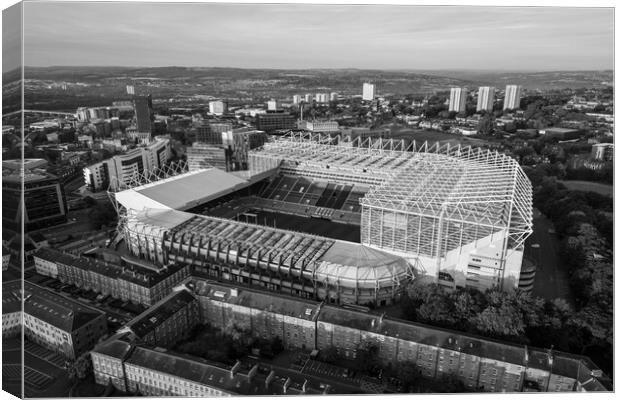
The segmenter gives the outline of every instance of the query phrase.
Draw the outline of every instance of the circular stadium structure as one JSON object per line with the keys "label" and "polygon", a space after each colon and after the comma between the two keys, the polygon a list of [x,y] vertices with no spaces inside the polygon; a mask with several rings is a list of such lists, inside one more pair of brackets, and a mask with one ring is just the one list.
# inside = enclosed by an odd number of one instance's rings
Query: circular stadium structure
{"label": "circular stadium structure", "polygon": [[[300,296],[324,299],[331,302],[365,304],[387,304],[397,300],[405,284],[412,279],[426,277],[445,286],[514,289],[519,287],[524,242],[532,230],[532,186],[515,160],[498,152],[467,147],[374,139],[343,141],[337,136],[301,133],[278,138],[248,153],[249,170],[229,173],[214,169],[195,171],[128,189],[114,195],[124,216],[122,230],[131,252],[158,263],[182,262],[193,265],[196,271],[218,279],[259,286]],[[361,244],[206,215],[183,212],[207,201],[234,194],[245,187],[264,184],[261,193],[248,198],[253,207],[270,207],[289,214],[349,222],[359,226]]]}

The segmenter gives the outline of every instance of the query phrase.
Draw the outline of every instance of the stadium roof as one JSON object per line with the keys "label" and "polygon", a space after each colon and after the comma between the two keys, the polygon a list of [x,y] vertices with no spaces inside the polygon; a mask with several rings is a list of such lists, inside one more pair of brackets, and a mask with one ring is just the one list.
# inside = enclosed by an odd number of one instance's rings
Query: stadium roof
{"label": "stadium roof", "polygon": [[411,273],[409,264],[401,257],[397,256],[356,243],[341,241],[336,241],[323,255],[314,269],[317,280],[328,282],[338,282],[349,281],[355,283],[360,287],[370,286],[375,287],[378,282],[390,282],[399,281],[404,276]]}
{"label": "stadium roof", "polygon": [[297,168],[352,177],[372,183],[373,187],[361,201],[363,206],[446,220],[458,224],[471,224],[485,227],[493,231],[507,229],[513,246],[521,245],[532,230],[532,186],[516,160],[498,152],[461,146],[409,142],[386,139],[358,138],[352,141],[342,141],[337,136],[307,134],[290,134],[251,152],[250,156],[256,158],[269,158],[288,162]]}
{"label": "stadium roof", "polygon": [[186,210],[246,187],[251,183],[239,177],[216,168],[212,168],[189,172],[115,193],[116,200],[126,208],[138,210],[145,208],[152,208]]}

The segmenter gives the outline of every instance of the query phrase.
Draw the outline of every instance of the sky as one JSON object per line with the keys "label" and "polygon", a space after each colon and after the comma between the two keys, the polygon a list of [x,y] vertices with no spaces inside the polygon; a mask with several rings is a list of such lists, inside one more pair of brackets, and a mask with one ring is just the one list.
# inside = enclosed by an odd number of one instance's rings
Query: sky
{"label": "sky", "polygon": [[609,8],[457,7],[312,5],[258,4],[68,3],[24,3],[24,64],[29,66],[78,65],[112,66],[180,66],[299,69],[310,68],[410,69],[474,69],[512,71],[521,70],[596,70],[613,68],[613,10]]}

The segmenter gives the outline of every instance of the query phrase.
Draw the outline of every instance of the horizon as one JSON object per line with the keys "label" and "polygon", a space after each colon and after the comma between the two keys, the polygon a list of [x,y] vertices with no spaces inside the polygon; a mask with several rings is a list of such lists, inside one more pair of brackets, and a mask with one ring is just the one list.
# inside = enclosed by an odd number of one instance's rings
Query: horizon
{"label": "horizon", "polygon": [[[454,70],[445,66],[459,65],[456,70],[510,72],[595,71],[613,69],[613,8],[374,5],[261,4],[199,3],[88,3],[24,2],[24,65],[32,67],[48,67],[61,65],[139,68],[155,68],[175,66],[190,68],[292,69],[425,70]],[[13,70],[8,65],[6,60],[3,70]]]}

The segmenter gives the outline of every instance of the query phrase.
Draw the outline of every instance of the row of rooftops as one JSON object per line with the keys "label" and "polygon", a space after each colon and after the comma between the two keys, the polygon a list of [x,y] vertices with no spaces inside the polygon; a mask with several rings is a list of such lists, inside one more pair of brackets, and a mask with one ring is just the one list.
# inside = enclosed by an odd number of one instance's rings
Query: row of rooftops
{"label": "row of rooftops", "polygon": [[[124,266],[88,257],[74,255],[49,248],[40,248],[33,256],[48,261],[71,266],[87,271],[91,271],[116,279],[124,280],[140,286],[149,288],[156,285],[184,267],[182,265],[172,264],[160,270],[155,270],[151,268],[143,267],[133,261],[130,266]],[[125,262],[132,261],[125,257]]]}
{"label": "row of rooftops", "polygon": [[182,289],[176,291],[157,302],[147,310],[130,321],[124,327],[130,330],[138,337],[143,337],[160,325],[165,321],[192,302],[197,300],[187,289]]}
{"label": "row of rooftops", "polygon": [[590,372],[599,370],[597,366],[587,357],[555,351],[550,351],[522,345],[490,339],[479,336],[396,319],[371,313],[354,310],[349,308],[326,305],[310,300],[289,297],[246,288],[241,289],[229,285],[198,279],[194,279],[186,284],[199,296],[203,296],[212,300],[290,316],[320,323],[326,323],[359,330],[375,334],[440,348],[451,351],[457,351],[475,356],[547,371],[551,371],[555,374],[585,381],[590,378]]}
{"label": "row of rooftops", "polygon": [[245,395],[304,394],[325,394],[326,390],[314,386],[306,380],[302,381],[299,374],[292,378],[282,373],[277,372],[267,366],[245,362],[239,362],[231,366],[184,354],[179,354],[158,348],[153,349],[146,346],[133,344],[130,335],[121,333],[96,346],[95,352],[111,357],[122,360],[126,366],[135,366],[140,367],[219,389],[227,393]]}
{"label": "row of rooftops", "polygon": [[73,332],[95,319],[106,314],[102,311],[89,307],[71,299],[53,292],[45,288],[26,281],[23,282],[23,293],[21,279],[3,283],[3,314],[21,311],[22,303],[22,297],[24,302],[24,312],[38,319],[48,323],[66,332]]}
{"label": "row of rooftops", "polygon": [[[600,372],[595,364],[586,357],[489,339],[479,336],[391,318],[346,307],[338,307],[309,300],[291,297],[194,278],[189,278],[183,286],[178,286],[172,294],[161,300],[148,310],[128,323],[125,329],[121,329],[119,333],[131,332],[139,338],[143,336],[191,302],[196,300],[196,296],[207,298],[211,301],[226,303],[301,319],[318,324],[319,330],[321,324],[329,324],[359,330],[368,333],[435,347],[449,351],[455,351],[474,356],[545,371],[558,375],[568,377],[590,386],[590,390],[607,390],[611,383],[607,377],[599,376]],[[96,351],[122,359],[131,347],[114,342],[110,342]],[[155,355],[141,356],[145,366],[160,365],[154,363]],[[170,367],[169,373],[184,377],[187,370]],[[175,360],[176,365],[182,365]]]}

